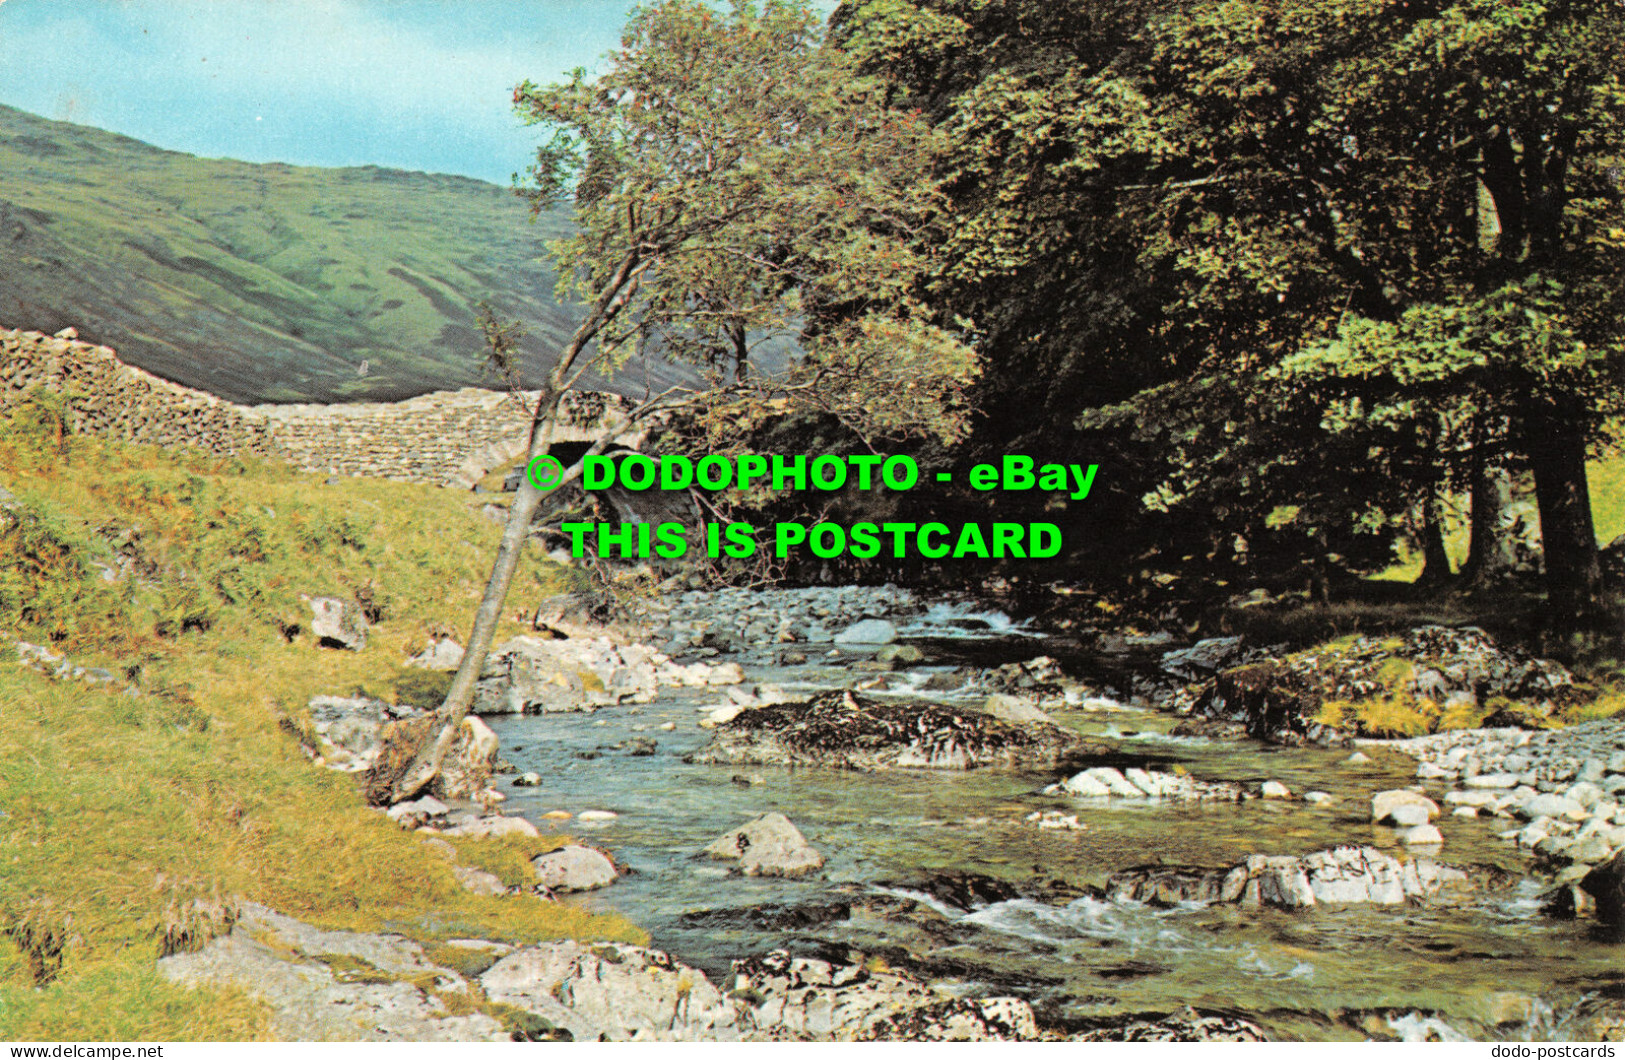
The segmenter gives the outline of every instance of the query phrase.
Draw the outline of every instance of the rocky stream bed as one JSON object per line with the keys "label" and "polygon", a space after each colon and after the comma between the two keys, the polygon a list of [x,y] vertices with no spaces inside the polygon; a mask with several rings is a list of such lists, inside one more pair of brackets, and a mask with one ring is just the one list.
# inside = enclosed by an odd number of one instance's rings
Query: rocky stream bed
{"label": "rocky stream bed", "polygon": [[[1625,868],[1625,726],[1612,721],[1540,731],[1500,723],[1552,709],[1573,683],[1560,665],[1503,651],[1480,632],[1428,628],[1296,655],[1226,639],[1184,648],[1119,640],[1105,653],[1050,640],[969,602],[921,601],[891,588],[671,593],[638,623],[605,627],[568,599],[538,616],[538,634],[498,647],[459,753],[461,782],[389,812],[425,835],[426,856],[449,856],[433,833],[560,832],[573,844],[536,860],[537,883],[511,901],[554,900],[622,913],[650,932],[649,948],[560,943],[513,949],[475,939],[456,944],[474,957],[453,967],[387,935],[337,939],[260,908],[199,953],[166,958],[166,971],[184,980],[254,984],[268,944],[299,955],[263,982],[289,1033],[309,1037],[531,1037],[724,1039],[1591,1040],[1625,1033],[1625,978],[1617,970]],[[383,705],[323,697],[311,704],[311,753],[323,764],[362,773],[376,756]],[[1498,724],[1409,739],[1374,739],[1347,699],[1389,693]],[[361,950],[385,974],[354,983],[322,955]],[[472,988],[511,1015],[504,1023],[454,1000]],[[456,665],[457,647],[444,641],[415,661],[435,669]],[[498,879],[460,868],[465,886],[503,892]]]}

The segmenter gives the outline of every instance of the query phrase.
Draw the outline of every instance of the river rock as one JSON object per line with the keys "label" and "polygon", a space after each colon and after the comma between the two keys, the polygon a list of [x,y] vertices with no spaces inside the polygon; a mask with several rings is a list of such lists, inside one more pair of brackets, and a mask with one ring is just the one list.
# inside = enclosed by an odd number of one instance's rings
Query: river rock
{"label": "river rock", "polygon": [[1205,782],[1176,774],[1133,768],[1120,771],[1111,767],[1094,767],[1080,772],[1065,781],[1046,787],[1042,792],[1047,795],[1070,795],[1091,798],[1107,798],[1133,800],[1209,801],[1238,801],[1246,797],[1243,789],[1238,785],[1219,782]]}
{"label": "river rock", "polygon": [[1581,821],[1587,818],[1584,807],[1568,797],[1555,794],[1540,794],[1519,802],[1515,809],[1517,815],[1527,820],[1537,819],[1543,817]]}
{"label": "river rock", "polygon": [[1160,665],[1163,672],[1188,681],[1203,680],[1242,661],[1244,650],[1242,636],[1201,639],[1191,647],[1167,652],[1162,655]]}
{"label": "river rock", "polygon": [[1443,835],[1435,825],[1424,822],[1405,829],[1400,835],[1400,840],[1408,846],[1415,845],[1432,845],[1443,844]]}
{"label": "river rock", "polygon": [[1031,723],[1054,724],[1054,719],[1033,704],[1019,697],[1002,693],[996,693],[987,697],[982,706],[983,713],[1000,721],[1018,725]]}
{"label": "river rock", "polygon": [[571,844],[559,849],[533,858],[532,863],[538,882],[551,891],[564,892],[577,892],[602,888],[614,882],[621,875],[615,864],[607,855],[595,848]]}
{"label": "river rock", "polygon": [[923,651],[914,645],[892,643],[885,645],[877,652],[875,658],[877,662],[901,665],[917,664],[923,662],[925,658]]}
{"label": "river rock", "polygon": [[889,645],[897,639],[897,628],[890,622],[883,619],[869,618],[853,624],[834,637],[834,643],[843,646],[874,645]]}
{"label": "river rock", "polygon": [[1182,1012],[1170,1015],[1140,1015],[1115,1018],[1091,1030],[1071,1035],[1068,1040],[1086,1042],[1161,1042],[1184,1043],[1221,1042],[1263,1042],[1269,1040],[1258,1024],[1237,1016],[1220,1013],[1206,1013],[1187,1007]]}
{"label": "river rock", "polygon": [[752,1027],[747,1038],[786,1041],[1020,1041],[1038,1039],[1039,1030],[1030,1006],[1017,998],[1003,997],[973,999],[953,996],[905,973],[874,969],[859,963],[849,964],[792,956],[782,950],[735,962],[731,979],[733,997],[740,999],[740,1020]]}
{"label": "river rock", "polygon": [[[477,689],[474,710],[480,714],[586,712],[623,702],[644,703],[656,698],[660,682],[659,668],[668,661],[665,656],[642,644],[619,644],[607,638],[552,640],[523,636],[513,638],[494,650],[484,666]],[[709,679],[711,669],[702,667],[700,684]]]}
{"label": "river rock", "polygon": [[712,742],[686,758],[691,762],[718,764],[813,765],[868,771],[901,767],[955,769],[1043,765],[1088,753],[1103,753],[1108,748],[1051,724],[1013,725],[979,713],[922,702],[878,702],[844,690],[818,694],[805,704],[775,704],[748,710],[716,728]]}
{"label": "river rock", "polygon": [[1277,781],[1266,781],[1261,785],[1259,793],[1262,798],[1269,799],[1291,799],[1291,791],[1287,786]]}
{"label": "river rock", "polygon": [[1381,822],[1400,828],[1411,828],[1428,824],[1431,818],[1428,810],[1420,805],[1407,803],[1394,807]]}
{"label": "river rock", "polygon": [[442,830],[442,834],[468,838],[489,838],[506,836],[537,837],[539,833],[535,826],[526,819],[512,816],[494,815],[477,817],[454,824],[450,827]]}
{"label": "river rock", "polygon": [[737,1041],[740,1037],[736,1007],[698,970],[679,963],[663,952],[622,944],[567,941],[526,946],[500,959],[479,978],[487,999],[526,1011],[580,1041]]}
{"label": "river rock", "polygon": [[734,871],[746,876],[795,877],[810,874],[823,867],[824,859],[807,841],[793,823],[780,813],[772,812],[760,816],[719,838],[706,848],[705,854],[713,859],[738,862]]}
{"label": "river rock", "polygon": [[1341,847],[1300,857],[1255,855],[1230,868],[1143,866],[1112,874],[1105,887],[1107,898],[1171,905],[1186,901],[1234,903],[1296,909],[1323,903],[1362,903],[1397,904],[1414,897],[1426,897],[1447,887],[1464,888],[1471,885],[1464,873],[1420,857],[1404,863],[1371,847]]}
{"label": "river rock", "polygon": [[311,632],[317,639],[319,646],[360,651],[366,646],[368,622],[359,605],[353,601],[327,596],[306,598],[312,612]]}
{"label": "river rock", "polygon": [[1377,793],[1372,799],[1372,820],[1378,823],[1390,823],[1393,818],[1393,812],[1399,807],[1408,806],[1420,809],[1426,816],[1423,821],[1410,823],[1425,823],[1440,814],[1439,806],[1431,799],[1421,793],[1402,789],[1395,789]]}

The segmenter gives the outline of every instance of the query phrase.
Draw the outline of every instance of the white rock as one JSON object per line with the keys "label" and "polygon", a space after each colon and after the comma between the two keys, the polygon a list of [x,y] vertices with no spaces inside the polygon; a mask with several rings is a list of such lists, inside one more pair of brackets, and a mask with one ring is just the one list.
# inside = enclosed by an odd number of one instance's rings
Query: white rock
{"label": "white rock", "polygon": [[1326,792],[1316,790],[1307,792],[1304,794],[1303,798],[1306,803],[1317,805],[1323,805],[1332,803],[1336,801],[1334,797]]}
{"label": "white rock", "polygon": [[1410,828],[1401,834],[1400,839],[1408,845],[1439,844],[1443,842],[1443,836],[1437,828],[1430,824],[1421,824]]}
{"label": "white rock", "polygon": [[841,645],[883,645],[893,643],[897,638],[897,629],[891,622],[881,619],[864,619],[852,625],[834,637],[834,642]]}
{"label": "white rock", "polygon": [[1428,823],[1431,817],[1426,807],[1414,804],[1404,804],[1394,807],[1385,818],[1385,823],[1402,828],[1409,828]]}
{"label": "white rock", "polygon": [[1108,767],[1097,767],[1084,771],[1090,776],[1108,788],[1111,794],[1119,797],[1136,798],[1143,798],[1145,794],[1127,780],[1122,774],[1115,769]]}
{"label": "white rock", "polygon": [[706,683],[713,686],[741,684],[745,679],[745,674],[742,667],[738,663],[728,662],[710,668],[706,678]]}
{"label": "white rock", "polygon": [[1061,787],[1069,794],[1087,797],[1109,797],[1112,793],[1112,789],[1091,775],[1087,770],[1077,774],[1063,783]]}
{"label": "white rock", "polygon": [[1291,791],[1287,786],[1277,781],[1270,780],[1263,783],[1260,789],[1260,796],[1266,799],[1291,799]]}
{"label": "white rock", "polygon": [[552,890],[570,892],[597,889],[613,883],[619,875],[614,863],[602,852],[593,848],[572,844],[539,856],[531,860],[539,883]]}
{"label": "white rock", "polygon": [[1517,808],[1517,813],[1526,819],[1532,819],[1540,817],[1565,818],[1575,821],[1584,821],[1588,816],[1583,806],[1566,796],[1551,793],[1537,795],[1522,802]]}
{"label": "white rock", "polygon": [[470,838],[487,838],[511,835],[534,837],[539,834],[534,825],[522,818],[507,816],[493,816],[480,818],[445,830],[442,834]]}
{"label": "white rock", "polygon": [[815,872],[824,865],[824,858],[807,841],[793,823],[780,813],[767,813],[720,837],[705,849],[705,853],[713,859],[737,861],[740,874],[750,876],[796,877]]}
{"label": "white rock", "polygon": [[1491,790],[1510,789],[1516,787],[1518,783],[1518,778],[1517,774],[1503,772],[1499,773],[1484,774],[1468,777],[1463,781],[1463,787],[1474,790]]}
{"label": "white rock", "polygon": [[1439,806],[1423,794],[1403,789],[1395,789],[1377,793],[1372,800],[1372,819],[1381,824],[1390,817],[1393,810],[1400,806],[1408,805],[1421,807],[1426,811],[1429,819],[1438,815],[1440,811]]}
{"label": "white rock", "polygon": [[607,821],[616,819],[618,815],[616,812],[604,810],[587,810],[581,812],[577,815],[577,819],[584,822]]}

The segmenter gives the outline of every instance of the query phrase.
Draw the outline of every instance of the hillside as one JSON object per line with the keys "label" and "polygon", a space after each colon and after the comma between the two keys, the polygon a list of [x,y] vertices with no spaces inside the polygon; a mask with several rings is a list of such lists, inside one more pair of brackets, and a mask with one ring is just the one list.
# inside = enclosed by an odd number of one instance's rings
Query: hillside
{"label": "hillside", "polygon": [[10,326],[51,332],[72,324],[87,339],[116,347],[125,360],[167,378],[241,402],[396,399],[480,382],[481,345],[473,309],[482,298],[527,326],[527,363],[537,371],[571,328],[573,310],[554,301],[555,276],[540,258],[566,222],[554,214],[529,224],[527,207],[508,189],[466,178],[363,167],[335,170],[195,158],[94,129],[55,122],[0,105],[0,318]]}

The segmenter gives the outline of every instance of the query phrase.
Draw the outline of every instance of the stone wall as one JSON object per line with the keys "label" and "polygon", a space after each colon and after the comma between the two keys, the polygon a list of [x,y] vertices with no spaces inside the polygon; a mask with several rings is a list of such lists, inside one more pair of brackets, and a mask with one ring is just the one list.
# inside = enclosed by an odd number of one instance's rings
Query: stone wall
{"label": "stone wall", "polygon": [[166,447],[189,446],[220,455],[271,456],[273,451],[266,422],[242,407],[168,381],[121,362],[111,348],[77,341],[72,328],[51,337],[40,333],[0,330],[0,407],[10,407],[35,388],[72,396],[74,431]]}
{"label": "stone wall", "polygon": [[[0,329],[0,409],[16,404],[34,387],[72,395],[75,431],[167,447],[188,446],[220,455],[262,456],[289,462],[304,470],[469,488],[492,469],[520,458],[525,453],[532,393],[517,395],[478,389],[438,392],[395,403],[240,406],[168,381],[121,362],[111,348],[80,342],[69,328],[56,336]],[[561,423],[555,429],[555,441],[591,441],[604,428],[624,419],[633,402],[615,394],[574,392],[568,394]],[[635,446],[642,437],[626,432],[617,441]]]}

